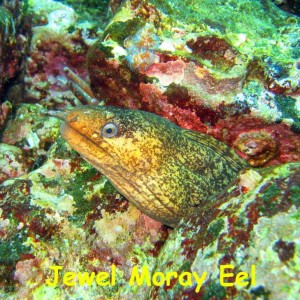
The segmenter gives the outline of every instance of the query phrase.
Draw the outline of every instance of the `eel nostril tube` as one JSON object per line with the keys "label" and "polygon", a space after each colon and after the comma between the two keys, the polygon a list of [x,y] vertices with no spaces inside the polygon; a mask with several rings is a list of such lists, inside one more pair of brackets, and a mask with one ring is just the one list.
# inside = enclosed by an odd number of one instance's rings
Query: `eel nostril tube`
{"label": "eel nostril tube", "polygon": [[67,112],[65,111],[57,111],[51,110],[46,113],[46,114],[52,117],[54,117],[64,121],[66,120]]}
{"label": "eel nostril tube", "polygon": [[73,117],[69,120],[70,124],[72,122],[77,122],[79,118],[78,117],[76,114],[74,117]]}

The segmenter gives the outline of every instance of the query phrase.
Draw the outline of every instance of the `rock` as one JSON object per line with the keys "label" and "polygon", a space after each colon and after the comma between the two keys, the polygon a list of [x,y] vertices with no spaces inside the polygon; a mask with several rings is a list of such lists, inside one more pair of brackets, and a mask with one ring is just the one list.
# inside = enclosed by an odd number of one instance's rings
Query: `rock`
{"label": "rock", "polygon": [[[290,299],[297,298],[298,290],[297,278],[299,274],[297,267],[299,263],[299,231],[297,219],[299,214],[300,198],[300,163],[293,163],[261,169],[255,175],[253,169],[245,172],[242,179],[231,186],[212,203],[207,203],[190,218],[186,218],[172,233],[157,259],[153,275],[156,271],[169,272],[196,272],[200,277],[204,272],[208,272],[200,291],[196,292],[196,284],[184,286],[178,280],[173,278],[171,286],[149,287],[147,299],[168,299],[199,298],[203,299],[235,297],[234,298],[252,299],[259,296],[267,296],[271,299]],[[233,269],[227,269],[233,278],[224,277],[223,282],[228,283],[233,282],[238,272],[246,272],[251,275],[244,281],[248,284],[241,285],[235,284],[226,287],[221,285],[221,265],[232,265]],[[250,272],[254,265],[255,272]]]}
{"label": "rock", "polygon": [[1,182],[9,178],[13,178],[18,177],[24,174],[28,171],[28,167],[30,166],[30,162],[26,161],[25,157],[25,153],[19,148],[14,146],[2,143],[0,143],[0,182]]}
{"label": "rock", "polygon": [[[27,154],[26,159],[19,157],[24,152],[15,146],[0,144],[3,154],[2,165],[2,173],[9,167],[5,180],[0,187],[0,252],[1,256],[0,285],[6,287],[1,296],[13,290],[16,298],[40,297],[42,293],[55,294],[62,299],[75,296],[90,297],[99,292],[99,287],[95,285],[83,293],[81,289],[66,290],[63,281],[59,285],[59,290],[49,286],[46,282],[52,275],[51,266],[62,265],[67,271],[82,272],[101,272],[110,269],[113,263],[117,266],[118,281],[116,287],[109,288],[103,287],[101,294],[112,295],[117,292],[125,294],[129,287],[123,288],[130,276],[131,266],[137,263],[153,264],[158,253],[168,235],[169,229],[145,216],[137,209],[129,204],[113,187],[108,180],[80,158],[60,137],[56,142],[52,145],[41,162],[31,172],[23,167],[27,159],[39,161],[34,151]],[[41,133],[37,147],[42,150],[41,146],[47,135],[51,118],[44,122],[40,118],[38,107],[33,104],[23,104],[19,110],[15,129],[11,125],[7,129],[6,136],[9,136],[8,130],[15,130],[21,125],[19,117],[23,115],[23,127],[30,132],[36,132],[36,126],[39,127],[37,134]],[[15,136],[15,144],[27,146],[26,139]]]}
{"label": "rock", "polygon": [[105,30],[102,36],[89,51],[88,62],[91,86],[96,98],[105,99],[107,104],[146,110],[159,114],[184,127],[206,132],[207,126],[213,126],[218,120],[233,116],[246,114],[271,123],[281,118],[281,108],[277,104],[275,96],[283,94],[298,99],[300,74],[298,66],[299,55],[295,42],[299,33],[298,18],[283,12],[269,1],[233,1],[220,3],[217,9],[212,1],[203,1],[191,4],[184,1],[174,1],[173,6],[161,1],[129,1],[122,5]]}
{"label": "rock", "polygon": [[25,57],[28,51],[31,33],[31,24],[29,20],[25,15],[28,14],[28,8],[25,3],[21,3],[18,1],[4,1],[4,3],[1,2],[0,7],[0,97],[1,103],[7,100],[14,103],[19,103],[23,93],[24,85],[23,81]]}
{"label": "rock", "polygon": [[27,166],[26,171],[30,171],[41,166],[46,159],[48,151],[51,145],[55,140],[59,131],[59,120],[45,115],[46,111],[42,106],[31,104],[21,104],[15,112],[14,119],[10,119],[2,133],[2,142],[20,148],[25,158],[23,162]]}
{"label": "rock", "polygon": [[[22,54],[27,60],[25,79],[25,98],[18,82],[15,46],[16,37],[11,34],[11,20],[0,24],[0,31],[7,27],[13,48],[8,47],[7,39],[0,45],[1,49],[12,49],[12,60],[5,59],[5,68],[10,61],[13,72],[0,74],[1,88],[12,78],[15,84],[4,92],[12,99],[20,99],[11,105],[4,102],[0,111],[1,139],[0,232],[0,298],[35,299],[103,298],[142,299],[205,299],[242,298],[296,299],[298,295],[299,259],[300,140],[299,131],[299,18],[282,11],[269,1],[219,1],[217,6],[215,1],[124,1],[110,0],[111,9],[116,13],[104,31],[94,23],[95,17],[82,22],[86,6],[78,12],[61,1],[30,0],[32,15],[27,11],[25,16],[33,21],[34,26],[29,55]],[[127,202],[104,177],[72,151],[59,134],[60,121],[46,115],[49,109],[62,109],[78,103],[67,82],[73,75],[91,84],[91,88],[98,100],[104,100],[107,104],[150,111],[169,119],[182,127],[209,134],[224,142],[234,149],[254,167],[247,170],[212,202],[205,203],[173,230],[147,217]],[[111,272],[116,265],[116,285],[100,286],[95,282],[90,285],[66,285],[62,278],[64,274]],[[227,272],[250,274],[251,284],[226,286],[220,284],[220,265],[232,265],[234,269],[227,268]],[[128,284],[135,266],[141,272],[145,267],[160,285]],[[207,271],[203,285],[196,291],[197,285],[188,281],[189,272],[195,272],[200,276]],[[63,270],[57,288],[46,283],[54,279],[52,266],[62,266]],[[169,287],[161,279],[169,272],[177,272],[182,279],[171,277]],[[225,283],[231,283],[233,278],[225,277]],[[21,40],[27,41],[27,35],[19,35]],[[86,7],[92,7],[94,3],[90,1]],[[5,9],[5,16],[13,14]]]}
{"label": "rock", "polygon": [[26,84],[23,102],[35,103],[39,102],[45,106],[53,108],[61,108],[67,105],[74,104],[74,96],[67,84],[67,77],[64,70],[67,66],[74,70],[76,74],[88,82],[87,70],[85,65],[86,61],[86,54],[90,44],[94,42],[96,33],[100,34],[99,30],[87,20],[83,23],[78,23],[78,16],[74,9],[57,1],[32,1],[32,5],[34,12],[34,17],[37,23],[33,27],[33,34],[31,43],[29,56],[27,58],[27,67],[25,79]]}
{"label": "rock", "polygon": [[[151,111],[168,119],[182,127],[210,134],[240,151],[241,155],[253,166],[271,165],[285,162],[298,161],[300,157],[299,148],[300,136],[293,133],[298,131],[300,114],[298,102],[300,73],[296,63],[300,56],[294,44],[294,33],[300,31],[296,19],[288,20],[289,15],[282,12],[271,3],[255,1],[249,3],[237,1],[221,5],[217,11],[211,7],[211,2],[205,1],[201,4],[187,5],[187,9],[182,8],[183,16],[177,10],[162,3],[149,4],[145,1],[136,2],[132,1],[123,5],[108,25],[103,35],[88,52],[88,64],[92,89],[97,99],[104,99],[107,104]],[[239,28],[232,25],[232,20],[239,24]],[[272,36],[271,40],[265,36],[266,31]],[[271,140],[276,140],[274,145],[268,146]],[[242,139],[248,146],[240,145]],[[278,45],[285,40],[283,48]],[[266,13],[270,18],[265,18]],[[179,6],[184,2],[180,1]]]}

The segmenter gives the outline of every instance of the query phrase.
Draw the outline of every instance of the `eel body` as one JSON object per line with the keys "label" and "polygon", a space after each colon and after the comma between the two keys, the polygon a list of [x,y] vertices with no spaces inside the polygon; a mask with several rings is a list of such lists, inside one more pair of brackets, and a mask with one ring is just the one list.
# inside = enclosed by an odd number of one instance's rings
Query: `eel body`
{"label": "eel body", "polygon": [[62,135],[74,150],[109,179],[118,191],[143,212],[154,219],[172,227],[176,226],[182,217],[191,212],[191,208],[201,206],[206,201],[213,201],[213,196],[223,191],[230,182],[238,177],[238,172],[246,166],[246,162],[237,155],[231,148],[210,136],[193,131],[182,129],[171,122],[154,114],[142,111],[108,107],[85,106],[74,109],[67,114],[64,122],[61,126]]}

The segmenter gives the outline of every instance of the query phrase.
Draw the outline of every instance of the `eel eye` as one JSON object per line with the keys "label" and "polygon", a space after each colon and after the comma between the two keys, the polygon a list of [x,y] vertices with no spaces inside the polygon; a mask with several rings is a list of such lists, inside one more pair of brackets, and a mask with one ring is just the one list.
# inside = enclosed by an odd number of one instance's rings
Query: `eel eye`
{"label": "eel eye", "polygon": [[118,132],[118,126],[114,123],[108,123],[104,125],[102,129],[102,136],[108,138],[114,137]]}

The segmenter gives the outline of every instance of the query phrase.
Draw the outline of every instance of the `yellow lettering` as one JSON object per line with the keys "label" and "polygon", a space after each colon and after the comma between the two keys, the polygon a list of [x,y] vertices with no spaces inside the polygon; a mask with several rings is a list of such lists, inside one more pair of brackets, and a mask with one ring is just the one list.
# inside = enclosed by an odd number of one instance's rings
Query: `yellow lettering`
{"label": "yellow lettering", "polygon": [[147,286],[151,286],[150,276],[148,267],[147,266],[143,266],[141,275],[139,275],[138,268],[137,266],[133,266],[131,276],[129,282],[130,286],[133,286],[135,282],[136,282],[138,286],[140,286],[146,281]]}
{"label": "yellow lettering", "polygon": [[247,281],[243,281],[249,277],[248,274],[249,273],[243,272],[239,272],[236,276],[235,283],[240,286],[246,286],[250,283]]}
{"label": "yellow lettering", "polygon": [[105,286],[109,285],[109,281],[110,280],[106,281],[109,277],[109,273],[107,272],[99,272],[96,277],[96,283],[100,286]]}
{"label": "yellow lettering", "polygon": [[[192,277],[190,272],[184,272],[179,275],[179,284],[184,287],[187,286],[192,286]],[[186,279],[183,277],[187,277]]]}
{"label": "yellow lettering", "polygon": [[235,267],[232,265],[220,265],[220,285],[222,286],[226,286],[230,287],[234,285],[233,283],[224,282],[224,278],[227,277],[232,277],[235,275],[232,273],[224,273],[225,269],[232,269]]}
{"label": "yellow lettering", "polygon": [[[78,281],[80,286],[85,286],[83,285],[91,286],[93,283],[96,277],[96,281],[98,285],[102,286],[106,286],[110,284],[113,286],[116,284],[116,266],[112,264],[111,268],[111,277],[109,281],[109,278],[110,274],[107,272],[101,272],[96,275],[98,276],[96,276],[94,271],[90,274],[87,272],[82,273],[80,272],[77,273],[73,272],[66,272],[63,277],[63,284],[67,286],[74,286],[78,283],[77,282],[76,280],[78,276]],[[54,270],[53,281],[49,279],[46,280],[46,284],[52,287],[56,287],[58,283],[59,277],[59,272],[64,268],[61,266],[50,266],[50,270]]]}
{"label": "yellow lettering", "polygon": [[111,276],[111,285],[114,286],[115,286],[116,282],[116,266],[113,264],[111,268],[112,273]]}
{"label": "yellow lettering", "polygon": [[79,272],[78,273],[78,281],[80,286],[82,286],[86,284],[87,286],[91,286],[93,282],[95,277],[95,273],[93,272],[90,274],[86,272],[83,273]]}
{"label": "yellow lettering", "polygon": [[152,281],[155,286],[159,286],[163,285],[165,281],[165,277],[163,273],[161,272],[155,272],[152,277]]}
{"label": "yellow lettering", "polygon": [[196,287],[195,291],[198,293],[200,290],[207,275],[207,272],[203,272],[202,276],[200,278],[196,272],[194,272],[192,273],[197,283],[197,287]]}
{"label": "yellow lettering", "polygon": [[255,286],[256,284],[256,267],[255,265],[251,265],[251,286]]}
{"label": "yellow lettering", "polygon": [[178,273],[176,272],[167,272],[166,275],[166,286],[170,286],[171,285],[171,281],[172,277],[176,278],[178,277]]}
{"label": "yellow lettering", "polygon": [[53,270],[54,271],[54,275],[53,282],[52,282],[48,279],[46,280],[46,284],[47,284],[52,287],[56,287],[56,286],[58,282],[59,274],[59,270],[61,270],[64,268],[61,266],[50,266],[50,270]]}
{"label": "yellow lettering", "polygon": [[74,286],[76,283],[76,281],[72,281],[76,278],[76,273],[74,272],[66,272],[63,277],[63,281],[64,285],[70,286]]}

